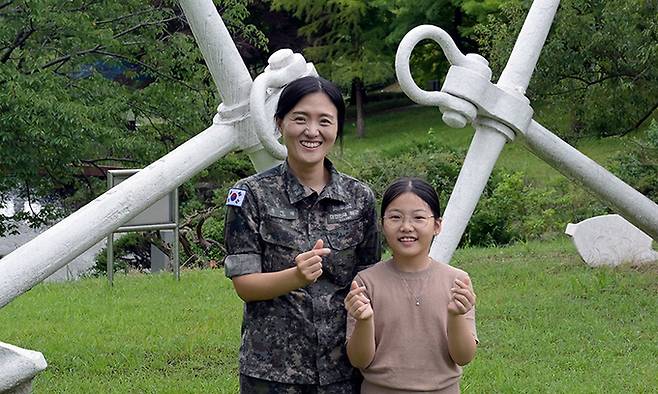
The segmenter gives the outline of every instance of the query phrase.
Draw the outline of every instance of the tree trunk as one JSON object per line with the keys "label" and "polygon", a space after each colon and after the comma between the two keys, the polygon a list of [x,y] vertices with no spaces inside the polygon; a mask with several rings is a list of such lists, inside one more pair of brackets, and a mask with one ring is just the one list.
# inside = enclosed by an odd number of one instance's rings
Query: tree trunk
{"label": "tree trunk", "polygon": [[353,91],[355,96],[356,116],[356,130],[357,138],[362,138],[365,136],[364,101],[365,90],[362,81],[358,78],[353,79]]}

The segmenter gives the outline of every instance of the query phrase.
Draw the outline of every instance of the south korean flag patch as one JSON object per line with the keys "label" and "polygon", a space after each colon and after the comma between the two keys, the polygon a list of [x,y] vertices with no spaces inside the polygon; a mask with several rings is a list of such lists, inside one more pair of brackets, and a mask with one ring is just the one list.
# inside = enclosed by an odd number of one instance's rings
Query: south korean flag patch
{"label": "south korean flag patch", "polygon": [[246,195],[246,191],[241,189],[231,188],[228,193],[228,195],[226,201],[226,205],[228,206],[232,206],[241,207],[244,201]]}

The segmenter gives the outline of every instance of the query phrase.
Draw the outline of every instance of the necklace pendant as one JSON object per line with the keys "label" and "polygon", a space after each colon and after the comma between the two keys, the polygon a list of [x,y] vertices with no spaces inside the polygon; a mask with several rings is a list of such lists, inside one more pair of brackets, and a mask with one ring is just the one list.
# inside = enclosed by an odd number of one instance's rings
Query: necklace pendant
{"label": "necklace pendant", "polygon": [[416,306],[420,306],[420,301],[418,300],[416,300]]}

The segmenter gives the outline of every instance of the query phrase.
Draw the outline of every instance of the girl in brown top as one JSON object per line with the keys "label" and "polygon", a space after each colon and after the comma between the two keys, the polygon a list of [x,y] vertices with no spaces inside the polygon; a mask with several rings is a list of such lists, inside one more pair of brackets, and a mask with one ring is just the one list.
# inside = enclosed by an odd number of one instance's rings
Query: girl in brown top
{"label": "girl in brown top", "polygon": [[476,297],[467,273],[449,265],[435,262],[428,255],[433,238],[441,229],[439,200],[435,190],[425,181],[415,178],[400,178],[392,183],[384,193],[381,209],[383,233],[392,252],[392,259],[378,263],[357,275],[345,300],[345,306],[348,312],[347,351],[350,363],[361,370],[364,377],[361,392],[378,394],[419,392],[440,393],[459,393],[459,383],[462,372],[461,367],[473,359],[477,345],[474,310]]}

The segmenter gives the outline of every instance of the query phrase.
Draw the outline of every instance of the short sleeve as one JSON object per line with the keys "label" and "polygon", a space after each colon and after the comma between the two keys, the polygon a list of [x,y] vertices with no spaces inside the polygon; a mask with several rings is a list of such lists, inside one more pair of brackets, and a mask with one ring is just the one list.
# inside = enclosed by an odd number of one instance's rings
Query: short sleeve
{"label": "short sleeve", "polygon": [[262,272],[262,266],[259,227],[260,223],[257,200],[246,183],[240,181],[230,191],[244,191],[245,195],[240,204],[227,205],[225,220],[225,247],[227,255],[224,262],[225,275],[230,278],[241,275]]}
{"label": "short sleeve", "polygon": [[357,247],[357,256],[358,260],[356,269],[359,271],[364,269],[380,261],[381,255],[381,247],[379,235],[379,229],[377,221],[377,217],[374,193],[367,187],[367,196],[364,203],[364,237],[362,242]]}

